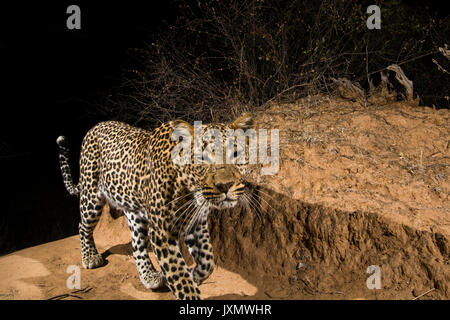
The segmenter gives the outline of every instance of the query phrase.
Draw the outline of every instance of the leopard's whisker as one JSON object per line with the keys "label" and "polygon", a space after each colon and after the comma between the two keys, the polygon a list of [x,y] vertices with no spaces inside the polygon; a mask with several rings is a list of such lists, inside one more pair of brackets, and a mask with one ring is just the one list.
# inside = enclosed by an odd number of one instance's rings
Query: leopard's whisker
{"label": "leopard's whisker", "polygon": [[205,207],[207,201],[206,200],[202,202],[202,203],[197,209],[188,225],[187,229],[186,230],[189,234],[192,228],[192,227],[196,225],[203,212],[203,208]]}
{"label": "leopard's whisker", "polygon": [[[253,197],[259,197],[257,198],[261,200],[269,207],[275,212],[276,210],[262,197],[260,195],[252,194]],[[270,197],[274,200],[274,198],[268,194],[263,192],[260,190],[258,190],[258,192],[262,192],[261,193]]]}
{"label": "leopard's whisker", "polygon": [[188,209],[183,212],[183,217],[182,221],[181,226],[185,225],[186,222],[190,220],[195,213],[198,207],[197,204],[197,200],[199,199],[199,195],[192,204],[193,205],[190,205]]}
{"label": "leopard's whisker", "polygon": [[187,222],[186,221],[190,219],[195,211],[198,205],[198,200],[202,198],[202,197],[201,193],[199,193],[193,196],[195,197],[193,198],[191,203],[188,208],[187,208],[181,213],[177,219],[178,222],[180,220],[178,219],[182,219],[181,225],[183,225]]}
{"label": "leopard's whisker", "polygon": [[246,194],[242,194],[242,202],[245,206],[247,210],[252,211],[250,210],[254,209],[252,205],[251,207],[249,200],[248,201],[248,196]]}
{"label": "leopard's whisker", "polygon": [[[198,207],[197,213],[195,219],[197,220],[202,217],[200,216],[203,214],[204,210],[207,205],[208,201],[205,199]],[[192,222],[194,225],[197,224],[198,221],[192,221]]]}
{"label": "leopard's whisker", "polygon": [[193,225],[195,220],[196,220],[198,213],[200,209],[200,207],[196,207],[194,212],[191,216],[189,221],[186,227],[185,226],[185,231],[183,231],[187,234],[190,233],[192,225]]}
{"label": "leopard's whisker", "polygon": [[[177,225],[178,225],[179,220],[182,218],[182,224],[189,216],[189,211],[194,204],[194,208],[195,208],[195,204],[198,199],[200,195],[194,195],[194,197],[188,201],[181,207],[173,214],[176,218],[173,223],[172,226],[171,231]],[[184,210],[177,216],[176,215],[184,206]]]}
{"label": "leopard's whisker", "polygon": [[190,199],[187,201],[176,210],[176,211],[171,215],[176,216],[177,213],[182,209],[188,205],[189,205],[196,200],[195,199],[195,198],[191,199]]}
{"label": "leopard's whisker", "polygon": [[173,202],[178,201],[187,197],[193,194],[199,190],[193,190],[195,191],[191,191],[184,195],[183,195],[171,200],[171,201],[166,204],[166,206],[168,206],[173,203]]}
{"label": "leopard's whisker", "polygon": [[244,197],[250,206],[251,207],[255,210],[256,215],[257,215],[261,222],[263,221],[262,217],[262,213],[260,208],[258,206],[257,202],[248,195],[247,194],[243,194]]}
{"label": "leopard's whisker", "polygon": [[273,200],[275,200],[275,198],[270,194],[269,193],[262,190],[260,189],[262,188],[258,188],[257,191],[259,193],[261,193],[267,196]]}

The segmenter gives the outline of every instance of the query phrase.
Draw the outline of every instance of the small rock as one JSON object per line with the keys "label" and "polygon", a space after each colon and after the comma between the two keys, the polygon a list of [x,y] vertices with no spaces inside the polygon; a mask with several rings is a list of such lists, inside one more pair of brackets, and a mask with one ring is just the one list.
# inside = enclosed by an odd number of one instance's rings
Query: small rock
{"label": "small rock", "polygon": [[306,269],[307,267],[307,265],[301,262],[299,262],[297,266],[297,270],[300,269]]}

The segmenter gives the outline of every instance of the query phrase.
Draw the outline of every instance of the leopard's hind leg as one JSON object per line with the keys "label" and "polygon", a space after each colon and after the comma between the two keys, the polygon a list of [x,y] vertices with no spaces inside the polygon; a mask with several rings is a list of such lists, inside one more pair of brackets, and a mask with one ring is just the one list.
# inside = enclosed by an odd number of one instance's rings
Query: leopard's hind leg
{"label": "leopard's hind leg", "polygon": [[82,191],[80,197],[80,207],[81,221],[79,225],[80,244],[81,246],[82,264],[85,269],[91,269],[103,265],[103,258],[97,251],[93,237],[93,232],[99,220],[105,201],[103,197],[96,192],[92,192]]}

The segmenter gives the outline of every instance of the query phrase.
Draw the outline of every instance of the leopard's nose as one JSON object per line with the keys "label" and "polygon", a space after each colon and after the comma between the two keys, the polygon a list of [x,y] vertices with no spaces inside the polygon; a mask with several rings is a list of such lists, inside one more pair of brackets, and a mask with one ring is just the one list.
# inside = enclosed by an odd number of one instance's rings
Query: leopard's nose
{"label": "leopard's nose", "polygon": [[228,182],[230,183],[218,183],[215,185],[217,189],[221,192],[225,193],[225,195],[232,186],[233,184],[233,182]]}

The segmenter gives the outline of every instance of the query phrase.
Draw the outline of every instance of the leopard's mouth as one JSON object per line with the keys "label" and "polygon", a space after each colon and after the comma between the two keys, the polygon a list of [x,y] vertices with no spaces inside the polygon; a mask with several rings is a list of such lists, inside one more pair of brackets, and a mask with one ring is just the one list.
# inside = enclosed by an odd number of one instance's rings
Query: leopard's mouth
{"label": "leopard's mouth", "polygon": [[212,204],[215,208],[220,209],[231,208],[236,206],[239,198],[228,195],[222,193],[220,197],[216,198],[214,202]]}
{"label": "leopard's mouth", "polygon": [[220,202],[220,205],[227,207],[232,207],[236,206],[236,205],[238,201],[236,200],[229,200],[227,199]]}
{"label": "leopard's mouth", "polygon": [[213,196],[212,195],[208,195],[202,194],[202,196],[203,200],[199,200],[199,205],[200,203],[201,202],[206,201],[213,207],[217,209],[231,208],[237,205],[238,201],[238,196],[231,196],[223,193],[221,194],[217,194]]}

